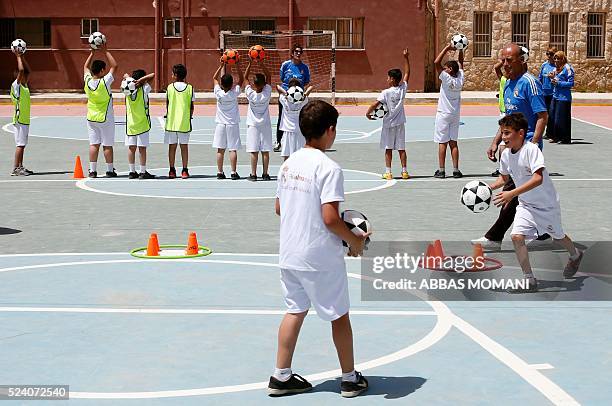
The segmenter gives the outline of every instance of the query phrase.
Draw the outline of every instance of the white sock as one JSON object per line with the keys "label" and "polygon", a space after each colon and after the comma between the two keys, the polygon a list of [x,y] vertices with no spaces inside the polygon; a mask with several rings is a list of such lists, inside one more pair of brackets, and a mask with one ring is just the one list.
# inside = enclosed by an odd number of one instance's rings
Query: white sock
{"label": "white sock", "polygon": [[441,167],[439,169],[440,172],[445,172],[445,168]]}
{"label": "white sock", "polygon": [[292,372],[291,368],[284,368],[280,369],[276,367],[274,372],[273,377],[279,380],[280,381],[285,382],[291,378]]}
{"label": "white sock", "polygon": [[146,171],[146,165],[140,165],[140,173],[145,173]]}
{"label": "white sock", "polygon": [[357,378],[356,371],[354,370],[348,373],[343,373],[342,376],[342,381],[355,382],[357,382]]}
{"label": "white sock", "polygon": [[135,164],[129,164],[129,170],[130,174],[131,172],[135,172]]}
{"label": "white sock", "polygon": [[571,258],[569,259],[573,261],[575,260],[579,257],[581,252],[577,249],[576,250],[576,254],[572,256],[568,257]]}
{"label": "white sock", "polygon": [[535,281],[536,278],[535,277],[533,273],[531,271],[530,273],[526,273],[525,272],[524,277],[527,279]]}
{"label": "white sock", "polygon": [[90,162],[89,165],[90,171],[93,172],[97,171],[97,162]]}
{"label": "white sock", "polygon": [[391,173],[391,167],[386,167],[386,173]]}
{"label": "white sock", "polygon": [[407,167],[402,167],[402,172],[407,172]]}
{"label": "white sock", "polygon": [[113,163],[108,163],[106,164],[107,166],[107,170],[108,172],[112,172],[114,170]]}

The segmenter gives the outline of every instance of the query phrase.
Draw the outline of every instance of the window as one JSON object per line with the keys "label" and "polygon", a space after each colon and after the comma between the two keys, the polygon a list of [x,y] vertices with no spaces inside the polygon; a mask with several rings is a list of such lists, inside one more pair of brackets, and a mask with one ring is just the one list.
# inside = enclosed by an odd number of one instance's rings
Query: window
{"label": "window", "polygon": [[512,42],[524,47],[529,48],[529,13],[512,13]]}
{"label": "window", "polygon": [[99,31],[98,26],[98,19],[96,18],[85,18],[81,20],[81,37],[88,37],[93,33]]}
{"label": "window", "polygon": [[0,48],[9,48],[13,39],[20,38],[24,40],[29,48],[47,48],[51,47],[51,20],[39,19],[17,18],[19,19],[0,19]]}
{"label": "window", "polygon": [[[364,49],[364,18],[312,18],[308,20],[308,30],[327,30],[334,31],[336,35],[336,48],[360,49]],[[311,39],[309,43],[309,47],[315,47],[318,45],[311,42],[313,41],[317,41],[317,39]]]}
{"label": "window", "polygon": [[604,58],[604,52],[605,18],[605,13],[588,13],[587,28],[587,58]]}
{"label": "window", "polygon": [[474,41],[473,47],[474,57],[491,57],[492,39],[492,13],[488,12],[475,12],[474,15],[473,25]]}
{"label": "window", "polygon": [[[276,27],[276,21],[273,19],[249,19],[245,18],[237,19],[224,19],[226,18],[220,20],[220,31],[275,31]],[[232,40],[232,47],[239,49],[247,49],[254,45],[261,45],[265,48],[270,49],[276,48],[276,41],[272,38],[253,36],[246,36],[242,38],[236,38]]]}
{"label": "window", "polygon": [[164,20],[164,36],[167,37],[181,37],[181,26],[180,22],[181,22],[179,18],[170,18]]}
{"label": "window", "polygon": [[549,46],[554,47],[560,51],[567,52],[567,42],[568,20],[568,13],[550,13],[550,27]]}

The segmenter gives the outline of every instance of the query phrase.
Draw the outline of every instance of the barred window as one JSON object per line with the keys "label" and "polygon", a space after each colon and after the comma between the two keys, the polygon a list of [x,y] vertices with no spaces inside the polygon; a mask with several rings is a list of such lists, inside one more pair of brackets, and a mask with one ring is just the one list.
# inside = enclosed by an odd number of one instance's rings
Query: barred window
{"label": "barred window", "polygon": [[[260,19],[238,18],[222,18],[220,22],[220,31],[276,31],[276,23],[275,19]],[[245,37],[242,39],[235,39],[239,42],[233,45],[235,48],[242,49],[247,49],[254,45],[260,45],[268,49],[272,49],[276,48],[276,42],[273,38],[259,37]]]}
{"label": "barred window", "polygon": [[529,13],[512,13],[512,42],[513,42],[520,46],[523,46],[529,49],[529,33],[530,35],[529,24],[530,17]]}
{"label": "barred window", "polygon": [[51,21],[46,19],[26,18],[18,18],[16,19],[0,19],[0,48],[9,48],[14,39],[19,38],[24,40],[29,48],[47,48],[51,47]]}
{"label": "barred window", "polygon": [[550,26],[549,45],[555,48],[560,51],[567,52],[567,43],[568,21],[568,13],[550,13]]}
{"label": "barred window", "polygon": [[604,40],[605,36],[605,13],[588,13],[587,28],[587,58],[604,58],[605,48],[605,44]]}
{"label": "barred window", "polygon": [[168,18],[164,20],[164,36],[167,37],[181,37],[181,22],[180,18]]}
{"label": "barred window", "polygon": [[491,57],[492,39],[492,13],[488,12],[474,12],[473,27],[474,38],[473,39],[473,53],[474,57]]}
{"label": "barred window", "polygon": [[[336,35],[336,48],[360,49],[364,49],[364,18],[310,18],[308,21],[308,30],[325,30],[334,31]],[[309,43],[309,47],[316,47],[316,44]],[[309,41],[317,41],[314,38]]]}

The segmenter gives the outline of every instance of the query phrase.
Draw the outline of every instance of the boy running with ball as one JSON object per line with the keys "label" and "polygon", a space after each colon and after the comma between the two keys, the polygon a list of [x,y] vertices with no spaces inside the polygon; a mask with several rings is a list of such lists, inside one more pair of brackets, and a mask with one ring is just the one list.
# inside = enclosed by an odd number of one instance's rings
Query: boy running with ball
{"label": "boy running with ball", "polygon": [[535,239],[540,235],[547,233],[560,245],[569,252],[570,257],[563,273],[564,278],[572,278],[578,270],[583,256],[582,252],[577,250],[573,242],[563,231],[561,223],[561,213],[558,195],[546,169],[543,155],[537,144],[524,141],[528,130],[528,123],[522,113],[515,113],[501,118],[499,122],[501,135],[506,147],[502,154],[500,162],[500,177],[490,186],[493,190],[503,187],[508,181],[511,176],[516,185],[515,189],[501,192],[494,197],[494,202],[497,207],[510,203],[514,197],[518,196],[519,204],[516,210],[513,228],[511,232],[517,258],[521,266],[524,276],[528,279],[529,285],[528,289],[511,289],[509,293],[517,293],[536,292],[538,288],[536,279],[531,268],[526,243]]}

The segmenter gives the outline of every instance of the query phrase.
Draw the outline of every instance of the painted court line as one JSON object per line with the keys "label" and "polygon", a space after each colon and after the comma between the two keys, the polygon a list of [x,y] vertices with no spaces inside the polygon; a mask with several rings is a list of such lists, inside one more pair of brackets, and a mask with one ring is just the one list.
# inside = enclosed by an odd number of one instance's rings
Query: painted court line
{"label": "painted court line", "polygon": [[583,123],[598,127],[605,130],[612,131],[612,128],[611,128],[601,125],[585,120],[574,117],[571,118],[573,119]]}
{"label": "painted court line", "polygon": [[545,363],[541,364],[534,364],[528,365],[532,368],[538,370],[543,370],[554,369],[554,368],[551,364]]}

